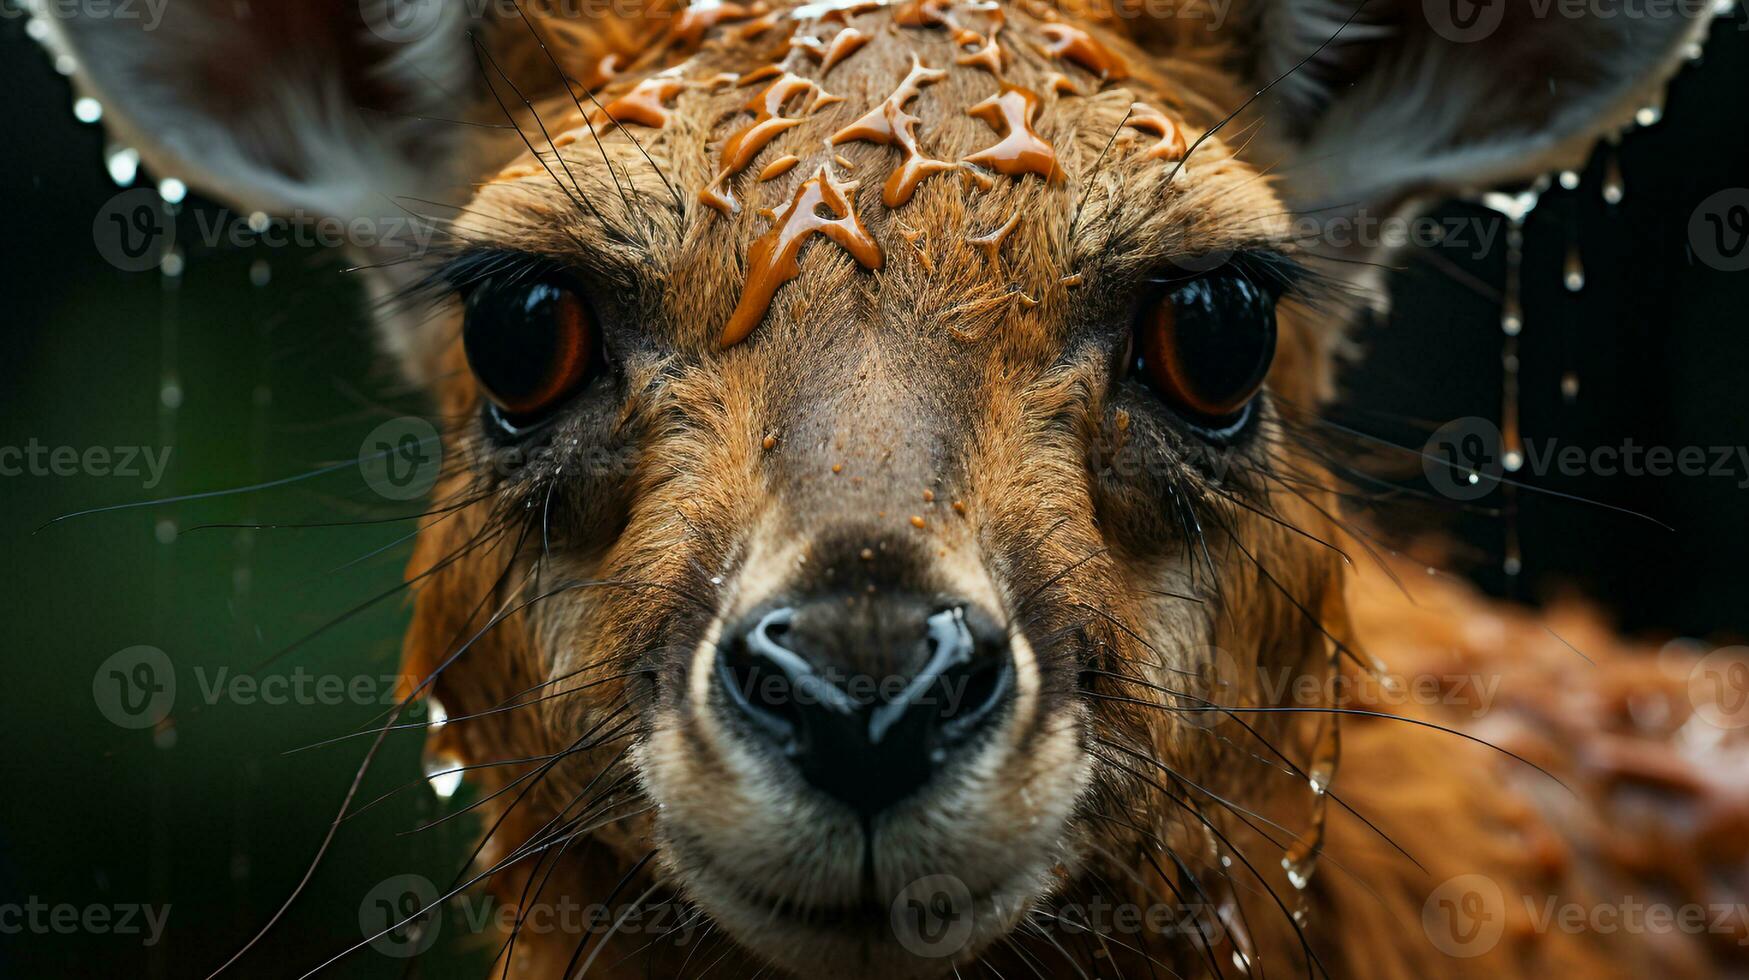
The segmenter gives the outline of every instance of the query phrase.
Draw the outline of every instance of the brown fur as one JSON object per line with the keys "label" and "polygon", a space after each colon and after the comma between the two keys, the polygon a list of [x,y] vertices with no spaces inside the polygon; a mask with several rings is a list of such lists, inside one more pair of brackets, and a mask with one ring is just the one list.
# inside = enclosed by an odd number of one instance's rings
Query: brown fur
{"label": "brown fur", "polygon": [[[1068,629],[1073,648],[1040,651],[1053,664],[1090,656],[1110,674],[1092,683],[1095,697],[1050,703],[1091,736],[1155,758],[1157,768],[1090,742],[1091,782],[1062,836],[1057,892],[1073,897],[1097,882],[1115,897],[1155,903],[1190,894],[1192,877],[1242,910],[1265,969],[1305,970],[1299,941],[1266,891],[1292,896],[1274,848],[1215,800],[1304,822],[1303,780],[1259,764],[1264,740],[1307,768],[1318,717],[1251,716],[1255,742],[1230,724],[1185,727],[1161,708],[1161,689],[1182,689],[1217,649],[1259,666],[1324,677],[1342,640],[1341,575],[1328,499],[1255,474],[1270,466],[1302,467],[1279,428],[1218,487],[1193,470],[1155,409],[1109,390],[1085,324],[1125,316],[1101,300],[1162,259],[1266,240],[1281,207],[1258,171],[1235,156],[1247,131],[1243,118],[1199,150],[1185,174],[1139,157],[1140,135],[1117,127],[1131,101],[1149,101],[1199,135],[1243,94],[1199,58],[1155,60],[1109,36],[1136,76],[1087,96],[1049,96],[1037,128],[1057,149],[1068,182],[999,179],[986,192],[957,172],[927,179],[909,205],[889,210],[874,200],[895,153],[861,142],[824,151],[824,138],[887,96],[918,55],[926,65],[950,66],[957,51],[942,31],[893,28],[878,10],[847,18],[876,39],[820,83],[844,99],[777,138],[759,159],[794,153],[804,162],[773,182],[739,179],[740,214],[720,217],[691,200],[714,177],[716,143],[744,119],[745,88],[683,91],[665,128],[626,127],[560,151],[592,210],[571,207],[550,174],[521,165],[483,188],[464,219],[470,237],[585,262],[628,290],[664,353],[629,355],[626,401],[582,435],[629,448],[635,463],[612,479],[531,480],[556,500],[550,548],[480,550],[421,585],[409,659],[430,668],[493,609],[532,592],[489,581],[508,563],[510,579],[621,581],[546,600],[483,636],[437,680],[452,715],[484,711],[548,677],[573,675],[581,694],[444,730],[441,744],[466,762],[553,754],[626,702],[642,727],[641,784],[660,787],[688,825],[664,827],[643,809],[598,831],[543,889],[542,900],[608,891],[654,838],[665,851],[620,897],[686,888],[693,858],[670,850],[686,839],[747,836],[756,805],[717,775],[716,749],[678,702],[690,649],[710,620],[690,605],[743,609],[784,580],[769,552],[793,562],[829,531],[911,541],[987,569],[1010,616],[1026,615],[1034,637]],[[1450,960],[1424,940],[1420,908],[1432,887],[1455,874],[1482,873],[1524,893],[1608,896],[1620,885],[1525,802],[1550,793],[1496,753],[1438,732],[1350,718],[1338,794],[1423,865],[1416,866],[1343,811],[1332,813],[1327,855],[1305,907],[1306,935],[1333,976],[1540,975],[1553,968],[1632,976],[1652,966],[1702,976],[1705,955],[1691,945],[1515,931],[1485,960]],[[737,297],[746,248],[798,184],[824,165],[859,181],[858,211],[886,256],[873,276],[823,240],[804,252],[802,277],[783,287],[751,342],[718,353],[714,338]],[[987,72],[960,66],[912,103],[928,153],[952,161],[994,141],[990,128],[960,112],[995,89]],[[516,806],[487,805],[498,842],[530,840],[625,745],[621,741],[552,771]],[[1288,310],[1274,387],[1280,412],[1318,399],[1328,343],[1305,310]],[[1370,586],[1355,631],[1397,671],[1452,620],[1423,611],[1393,623]],[[1006,21],[1007,80],[1045,92],[1059,64],[1034,50],[1038,20],[1016,11]],[[686,64],[689,79],[750,70],[784,39],[771,36],[713,41]],[[1104,950],[1130,973],[1148,969],[1138,951],[1184,975],[1208,966],[1193,937]],[[481,533],[485,505],[431,524],[414,567],[421,572]],[[1168,492],[1190,495],[1208,527],[1215,582],[1186,550],[1185,527],[1162,511]],[[1056,951],[1021,934],[1031,953],[991,948],[988,962],[1013,977],[1031,957],[1061,975],[1060,952],[1097,971],[1090,944]],[[532,975],[555,973],[576,937],[521,939],[518,965]],[[514,905],[551,862],[536,859],[492,880],[495,893]],[[1153,464],[1139,479],[1087,465],[1094,448]],[[471,417],[467,375],[458,369],[445,391],[450,416]],[[1023,215],[995,262],[969,242]],[[991,805],[993,834],[1027,809],[1012,795]],[[1215,864],[1224,836],[1262,878]],[[1050,784],[1047,769],[1005,773],[1010,788]],[[1202,596],[1198,606],[1144,591],[1139,584]],[[483,791],[505,786],[511,772],[485,769]],[[1184,864],[1161,868],[1156,845],[1172,847]],[[662,177],[685,198],[685,215],[673,212]],[[1070,72],[1084,92],[1100,88],[1085,72]],[[505,505],[533,497],[503,486]],[[478,484],[458,473],[452,493]]]}
{"label": "brown fur", "polygon": [[[1743,739],[1722,737],[1700,749],[1677,683],[1688,664],[1625,650],[1592,624],[1502,612],[1439,582],[1398,593],[1339,522],[1329,478],[1305,446],[1341,335],[1341,311],[1289,299],[1257,430],[1218,459],[1141,386],[1113,381],[1149,274],[1168,263],[1259,247],[1282,248],[1288,207],[1270,170],[1320,119],[1365,113],[1341,97],[1376,52],[1344,43],[1283,88],[1301,118],[1274,127],[1249,96],[1281,61],[1307,55],[1252,3],[1218,34],[1190,1],[1139,19],[1133,5],[1004,6],[1002,79],[1043,97],[1036,130],[1055,150],[1055,172],[1014,178],[958,166],[927,178],[902,207],[880,202],[895,148],[827,138],[886,99],[917,60],[947,73],[907,105],[927,156],[963,162],[1001,135],[967,111],[999,88],[943,27],[902,26],[930,5],[855,7],[814,23],[744,8],[696,37],[673,37],[674,6],[658,2],[632,20],[546,16],[497,18],[481,32],[482,69],[457,118],[518,124],[523,141],[489,128],[464,156],[409,120],[432,176],[480,180],[454,222],[455,245],[548,255],[583,278],[620,374],[578,395],[537,454],[509,465],[483,432],[451,301],[427,321],[385,328],[411,377],[434,381],[449,462],[409,571],[418,596],[405,659],[455,720],[432,733],[431,752],[475,769],[489,889],[507,906],[674,900],[706,935],[689,948],[641,935],[518,934],[510,973],[555,978],[579,958],[598,976],[821,971],[848,977],[947,976],[1232,975],[1241,955],[1265,973],[1358,977],[1741,974],[1743,921],[1724,934],[1654,936],[1531,928],[1522,900],[1727,902],[1744,893],[1744,793],[1710,772],[1743,772]],[[1021,652],[1016,717],[975,767],[882,817],[863,868],[861,828],[736,743],[697,694],[720,624],[786,590],[826,580],[852,596],[896,587],[967,597],[1004,617]],[[717,342],[749,272],[749,249],[806,180],[855,181],[855,215],[882,253],[878,270],[816,236],[748,339],[723,350]],[[875,920],[808,932],[763,906],[837,908],[892,902],[911,878],[949,870],[975,894],[978,930],[960,957],[922,963],[897,954]],[[727,82],[779,60],[832,96],[771,142],[730,186],[741,208],[725,216],[699,203],[756,87]],[[1448,880],[1479,874],[1500,890],[1503,938],[1473,959],[1443,952],[1424,916]],[[1374,658],[1400,678],[1497,677],[1502,699],[1484,712],[1336,699],[1333,685],[1363,683]],[[1089,936],[1060,915],[1093,900],[1194,910],[1199,929]],[[599,126],[599,106],[667,68],[684,78],[662,126]],[[1107,79],[1046,51],[1051,23],[1084,27],[1127,67]],[[787,41],[847,23],[873,38],[827,73]],[[1148,155],[1160,136],[1124,125],[1136,102],[1166,115],[1196,148],[1184,164]],[[1573,60],[1586,80],[1627,41],[1603,30]],[[380,64],[348,73],[345,91],[395,101]],[[1322,848],[1308,887],[1294,888],[1282,858]],[[1585,133],[1550,115],[1531,158]],[[610,53],[625,72],[590,95],[558,78],[593,79]],[[1437,37],[1416,36],[1385,82],[1411,74]],[[965,2],[952,9],[987,40],[995,14]],[[1658,696],[1660,721],[1638,725],[1624,703]],[[244,200],[245,175],[210,174],[209,188]],[[1454,729],[1446,731],[1328,709],[1374,709]],[[1506,152],[1490,146],[1477,177],[1499,176]],[[1280,678],[1317,684],[1312,697],[1283,697]],[[800,163],[766,182],[759,170],[787,153]],[[1512,750],[1566,782],[1572,793],[1499,750]],[[1511,26],[1531,40],[1549,24]]]}

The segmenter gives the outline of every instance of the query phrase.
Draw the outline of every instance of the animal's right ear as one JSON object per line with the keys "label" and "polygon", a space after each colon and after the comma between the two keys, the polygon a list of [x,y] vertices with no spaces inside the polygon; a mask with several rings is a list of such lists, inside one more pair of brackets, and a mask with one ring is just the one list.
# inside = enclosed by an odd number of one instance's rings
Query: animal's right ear
{"label": "animal's right ear", "polygon": [[[49,49],[74,60],[78,88],[103,103],[105,123],[118,142],[136,148],[151,169],[242,210],[330,219],[406,221],[410,212],[431,213],[433,203],[462,207],[472,196],[471,184],[527,149],[498,102],[520,112],[522,99],[566,95],[559,71],[535,37],[551,42],[560,64],[587,67],[664,25],[655,8],[636,23],[601,18],[564,23],[531,13],[527,23],[512,0],[484,5],[448,0],[144,0],[131,15],[45,14]],[[426,340],[385,324],[384,343],[417,378],[435,355]],[[405,275],[403,257],[377,249],[361,258],[390,277]]]}

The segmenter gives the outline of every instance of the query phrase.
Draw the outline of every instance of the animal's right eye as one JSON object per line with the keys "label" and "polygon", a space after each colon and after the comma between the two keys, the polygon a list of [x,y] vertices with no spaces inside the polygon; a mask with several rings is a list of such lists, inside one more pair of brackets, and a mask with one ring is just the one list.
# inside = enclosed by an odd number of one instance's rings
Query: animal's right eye
{"label": "animal's right eye", "polygon": [[542,422],[580,390],[598,372],[602,362],[597,326],[581,294],[560,278],[531,279],[512,276],[488,279],[471,288],[465,300],[463,342],[470,369],[500,420],[519,430]]}

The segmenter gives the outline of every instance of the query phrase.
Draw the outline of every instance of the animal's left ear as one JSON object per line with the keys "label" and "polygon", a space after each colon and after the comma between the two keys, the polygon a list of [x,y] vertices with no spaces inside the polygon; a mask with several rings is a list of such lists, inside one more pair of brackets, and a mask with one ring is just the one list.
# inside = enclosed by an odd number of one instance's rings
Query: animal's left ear
{"label": "animal's left ear", "polygon": [[1598,136],[1627,122],[1680,64],[1684,48],[1701,37],[1712,15],[1710,0],[1656,0],[1643,4],[1603,4],[1550,0],[1254,0],[1245,15],[1251,75],[1259,84],[1277,82],[1263,98],[1271,127],[1291,134],[1301,166],[1288,168],[1287,185],[1297,205],[1390,208],[1417,194],[1484,189],[1580,163]]}

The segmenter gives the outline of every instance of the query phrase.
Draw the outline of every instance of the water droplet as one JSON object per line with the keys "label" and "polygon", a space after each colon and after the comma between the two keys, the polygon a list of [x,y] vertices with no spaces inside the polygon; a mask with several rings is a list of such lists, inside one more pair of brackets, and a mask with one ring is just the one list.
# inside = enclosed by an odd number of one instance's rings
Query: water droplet
{"label": "water droplet", "polygon": [[177,523],[173,519],[165,518],[156,522],[154,529],[154,536],[158,543],[168,545],[175,542],[178,531]]}
{"label": "water droplet", "polygon": [[1662,108],[1655,104],[1642,107],[1635,114],[1635,123],[1642,127],[1648,127],[1657,124],[1662,118]]}
{"label": "water droplet", "polygon": [[172,250],[164,256],[160,264],[160,270],[165,277],[176,278],[181,276],[185,270],[185,260],[181,252],[177,250]]}
{"label": "water droplet", "polygon": [[251,213],[247,219],[247,225],[250,229],[258,234],[264,232],[269,228],[271,221],[270,217],[264,212],[259,210]]}
{"label": "water droplet", "polygon": [[1620,204],[1625,194],[1625,185],[1618,153],[1612,147],[1606,157],[1604,177],[1601,192],[1605,202],[1611,205]]}
{"label": "water droplet", "polygon": [[174,410],[181,406],[183,398],[183,392],[178,382],[174,379],[166,379],[161,385],[159,395],[161,404],[164,408]]}
{"label": "water droplet", "polygon": [[1566,257],[1563,278],[1564,285],[1569,292],[1578,292],[1583,289],[1585,282],[1585,275],[1577,242],[1570,244]]}
{"label": "water droplet", "polygon": [[55,57],[53,65],[56,72],[64,76],[72,76],[77,69],[77,62],[71,54],[60,54]]}
{"label": "water droplet", "polygon": [[1522,453],[1516,450],[1512,450],[1505,453],[1503,457],[1503,465],[1506,470],[1510,472],[1516,472],[1521,469],[1524,461],[1524,457]]}
{"label": "water droplet", "polygon": [[47,22],[39,17],[34,17],[26,24],[26,35],[34,41],[43,42],[49,37],[49,26]]}
{"label": "water droplet", "polygon": [[1522,559],[1516,555],[1509,555],[1504,559],[1502,567],[1504,573],[1509,576],[1516,576],[1520,574],[1522,570]]}
{"label": "water droplet", "polygon": [[172,177],[166,177],[159,182],[158,189],[160,196],[169,204],[179,204],[184,200],[187,194],[187,188],[182,180]]}
{"label": "water droplet", "polygon": [[429,729],[436,730],[444,726],[448,721],[449,716],[442,702],[434,696],[427,697],[426,710]]}
{"label": "water droplet", "polygon": [[136,180],[141,157],[136,149],[125,147],[112,149],[106,156],[106,167],[113,182],[120,186],[129,186]]}
{"label": "water droplet", "polygon": [[1565,400],[1570,403],[1576,400],[1579,390],[1579,379],[1576,373],[1570,370],[1563,374],[1561,382],[1561,392]]}
{"label": "water droplet", "polygon": [[76,100],[73,107],[73,113],[76,119],[83,123],[95,123],[101,120],[103,113],[102,105],[97,99],[87,96]]}
{"label": "water droplet", "polygon": [[271,282],[272,276],[271,264],[265,259],[256,259],[251,265],[249,272],[249,278],[252,285],[258,288],[265,287]]}
{"label": "water droplet", "polygon": [[463,774],[459,770],[460,760],[451,755],[446,753],[436,755],[426,760],[424,767],[424,773],[433,791],[440,800],[448,800],[459,790]]}
{"label": "water droplet", "polygon": [[1559,176],[1559,184],[1565,189],[1570,191],[1578,188],[1581,182],[1581,176],[1575,171],[1567,170],[1561,172]]}

